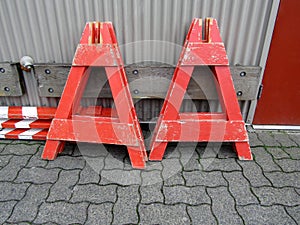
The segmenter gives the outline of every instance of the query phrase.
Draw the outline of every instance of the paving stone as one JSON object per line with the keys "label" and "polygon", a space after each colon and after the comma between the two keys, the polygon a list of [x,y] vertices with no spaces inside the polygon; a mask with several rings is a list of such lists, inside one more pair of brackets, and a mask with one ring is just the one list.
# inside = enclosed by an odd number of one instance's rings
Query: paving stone
{"label": "paving stone", "polygon": [[182,166],[180,160],[181,159],[170,158],[172,159],[164,159],[162,160],[163,168],[162,173],[162,177],[164,181],[170,178],[175,175],[179,172],[182,171]]}
{"label": "paving stone", "polygon": [[300,204],[300,199],[294,188],[283,188],[265,187],[262,187],[258,188],[252,188],[253,191],[258,198],[259,198],[261,205],[268,206],[275,204],[278,204],[288,206],[295,206]]}
{"label": "paving stone", "polygon": [[223,174],[225,178],[229,183],[229,190],[235,199],[237,205],[243,205],[254,204],[258,203],[258,202],[257,198],[253,195],[250,189],[250,185],[248,181],[243,176],[242,172],[233,172],[227,173],[223,172]]}
{"label": "paving stone", "polygon": [[146,169],[145,167],[144,171],[149,171],[156,170],[161,171],[163,168],[162,161],[148,161],[146,164]]}
{"label": "paving stone", "polygon": [[75,186],[73,190],[73,194],[71,200],[71,202],[75,202],[73,203],[87,201],[93,203],[100,204],[98,203],[110,202],[114,203],[116,200],[116,185],[98,186],[100,185],[92,184],[89,184],[85,185],[79,185]]}
{"label": "paving stone", "polygon": [[227,186],[227,182],[226,181],[223,177],[221,172],[220,171],[210,172],[197,171],[193,171],[185,172],[184,170],[183,175],[186,181],[186,185],[189,186],[201,186],[212,187],[223,186]]}
{"label": "paving stone", "polygon": [[17,201],[8,201],[6,202],[0,202],[0,224],[4,224],[4,223],[8,218],[10,216],[14,206],[15,206],[16,202]]}
{"label": "paving stone", "polygon": [[186,206],[182,204],[171,206],[164,205],[159,203],[156,203],[148,205],[140,204],[138,208],[139,213],[140,217],[140,224],[162,224],[167,225],[167,224],[171,225],[178,224],[190,224],[189,216],[188,215],[186,211]]}
{"label": "paving stone", "polygon": [[13,140],[7,139],[1,139],[0,142],[2,144],[6,144],[4,145],[9,144],[13,142]]}
{"label": "paving stone", "polygon": [[76,148],[77,148],[76,144],[74,143],[68,142],[67,141],[63,150],[60,154],[60,156],[72,156],[75,149]]}
{"label": "paving stone", "polygon": [[268,153],[270,153],[273,157],[275,159],[289,159],[290,157],[285,151],[280,148],[268,147],[267,149]]}
{"label": "paving stone", "polygon": [[12,214],[7,222],[16,223],[20,221],[28,221],[32,222],[35,218],[38,212],[39,205],[43,202],[44,202],[48,194],[48,192],[50,188],[50,184],[45,184],[41,185],[31,185],[28,189],[24,198],[16,204]]}
{"label": "paving stone", "polygon": [[184,185],[185,183],[185,181],[182,174],[182,171],[179,171],[179,172],[164,180],[164,186],[169,186],[180,185]]}
{"label": "paving stone", "polygon": [[72,204],[65,202],[56,202],[54,203],[43,203],[40,208],[37,217],[34,222],[37,223],[45,223],[50,221],[59,224],[63,225],[64,224],[68,225],[69,224],[82,224],[85,222],[88,203],[82,203]]}
{"label": "paving stone", "polygon": [[0,182],[0,201],[1,201],[19,200],[23,198],[29,185],[30,184],[17,184],[9,182]]}
{"label": "paving stone", "polygon": [[241,167],[237,164],[236,159],[232,158],[224,159],[219,159],[215,158],[217,159],[200,159],[200,162],[204,171],[223,171],[227,172],[236,171],[241,171]]}
{"label": "paving stone", "polygon": [[163,179],[162,181],[161,171],[155,170],[151,171],[141,171],[142,183],[143,186],[156,184],[158,183],[162,183]]}
{"label": "paving stone", "polygon": [[205,187],[203,187],[199,186],[195,187],[176,186],[172,187],[163,187],[163,191],[165,198],[165,202],[166,204],[170,204],[183,203],[193,205],[197,205],[201,204],[206,203],[210,204],[210,199],[208,195],[206,194]]}
{"label": "paving stone", "polygon": [[89,205],[88,210],[88,216],[87,220],[85,224],[89,225],[102,224],[111,224],[112,220],[112,210],[113,204],[111,203],[102,203],[104,204],[97,205],[93,204]]}
{"label": "paving stone", "polygon": [[197,158],[193,156],[193,158],[192,156],[188,162],[184,164],[185,163],[182,163],[183,167],[184,172],[185,171],[188,171],[201,170],[202,168],[198,160],[198,158]]}
{"label": "paving stone", "polygon": [[118,159],[112,156],[113,155],[107,155],[109,156],[105,157],[104,162],[104,169],[107,170],[117,169],[122,170],[124,169],[124,165],[123,158],[122,159]]}
{"label": "paving stone", "polygon": [[288,134],[290,139],[295,142],[299,147],[300,145],[300,133],[299,132],[297,133],[290,133]]}
{"label": "paving stone", "polygon": [[212,213],[211,206],[209,205],[201,205],[199,206],[192,206],[194,207],[189,206],[187,207],[187,211],[190,216],[192,224],[198,224],[213,225],[218,223]]}
{"label": "paving stone", "polygon": [[22,183],[23,182],[28,182],[36,184],[50,183],[54,183],[57,181],[58,177],[59,169],[48,169],[36,167],[31,167],[33,168],[24,168],[19,172],[18,176],[15,181],[18,182]]}
{"label": "paving stone", "polygon": [[300,160],[300,148],[284,148],[284,151],[289,155],[291,159]]}
{"label": "paving stone", "polygon": [[257,205],[248,205],[246,206],[237,206],[237,209],[243,218],[246,224],[252,225],[263,224],[275,225],[280,224],[295,224],[295,223],[291,218],[291,217],[287,215],[283,207],[281,206],[272,206],[268,207]]}
{"label": "paving stone", "polygon": [[248,180],[253,187],[270,186],[271,184],[269,180],[264,176],[262,170],[255,161],[238,161],[238,162],[243,169],[243,173],[244,175]]}
{"label": "paving stone", "polygon": [[285,208],[290,216],[297,222],[299,223],[300,219],[300,205],[293,207],[285,207]]}
{"label": "paving stone", "polygon": [[84,158],[80,157],[66,156],[58,156],[55,160],[51,161],[48,162],[47,168],[53,168],[70,169],[83,169],[84,165],[85,167],[85,162]]}
{"label": "paving stone", "polygon": [[221,159],[233,158],[237,158],[237,154],[236,154],[235,150],[234,150],[232,145],[222,145],[222,146],[219,151],[217,157]]}
{"label": "paving stone", "polygon": [[5,148],[0,154],[3,155],[7,154],[20,155],[32,155],[36,153],[40,145],[38,144],[30,145],[24,144],[12,145],[14,144],[10,144],[5,147]]}
{"label": "paving stone", "polygon": [[73,192],[74,187],[77,182],[79,178],[79,170],[65,171],[64,170],[60,172],[59,177],[56,183],[51,187],[50,191],[49,196],[47,199],[47,201],[52,202],[61,200],[65,200],[66,201],[70,199]]}
{"label": "paving stone", "polygon": [[4,167],[8,164],[10,160],[13,156],[14,155],[2,155],[0,158],[0,168]]}
{"label": "paving stone", "polygon": [[111,224],[137,224],[138,222],[137,206],[140,200],[139,190],[139,187],[135,185],[136,186],[120,187],[120,185],[117,189],[117,195],[118,197],[113,209],[113,223]]}
{"label": "paving stone", "polygon": [[217,219],[219,224],[243,224],[242,220],[235,209],[235,204],[234,200],[229,193],[226,187],[218,187],[214,188],[207,188],[207,191],[212,200],[212,210]]}
{"label": "paving stone", "polygon": [[298,194],[299,196],[300,194],[300,188],[295,188],[295,190]]}
{"label": "paving stone", "polygon": [[256,149],[252,149],[252,153],[253,153],[255,157],[255,161],[261,166],[263,171],[266,172],[271,172],[282,171],[280,167],[275,163],[271,155],[263,148],[254,148]]}
{"label": "paving stone", "polygon": [[257,132],[258,138],[260,140],[264,143],[265,146],[281,146],[279,142],[276,141],[274,137],[272,132],[267,131],[263,131],[261,132]]}
{"label": "paving stone", "polygon": [[[9,161],[7,165],[0,170],[0,181],[13,181],[17,176],[19,172],[27,163],[30,157],[29,155],[24,155],[26,156],[12,156]],[[6,156],[4,156],[4,160],[7,160]],[[1,160],[3,156],[0,156]]]}
{"label": "paving stone", "polygon": [[128,185],[141,184],[141,171],[139,170],[132,170],[128,171],[124,170],[102,170],[101,173],[101,179],[100,184],[107,184],[104,182],[105,180],[109,183],[113,183],[123,185]]}
{"label": "paving stone", "polygon": [[171,145],[167,146],[167,147],[164,154],[164,159],[169,158],[175,158],[179,159],[181,155],[181,152],[179,147],[175,146],[170,146]]}
{"label": "paving stone", "polygon": [[41,158],[42,153],[43,151],[43,147],[45,146],[40,146],[36,154],[33,155],[30,159],[27,165],[25,166],[28,167],[43,167],[45,168],[47,166],[48,162],[48,160],[45,160]]}
{"label": "paving stone", "polygon": [[258,139],[257,134],[258,133],[252,132],[248,132],[249,140],[249,142],[251,147],[264,146],[264,143],[260,140]]}
{"label": "paving stone", "polygon": [[73,154],[73,156],[77,156],[94,157],[106,157],[109,153],[107,148],[105,145],[101,144],[86,143],[80,142],[81,143],[77,143],[77,145],[74,149]]}
{"label": "paving stone", "polygon": [[89,165],[87,163],[83,170],[81,170],[80,174],[80,178],[78,182],[78,184],[86,184],[93,183],[98,184],[100,181],[100,173],[97,172]]}
{"label": "paving stone", "polygon": [[152,185],[146,186],[141,186],[140,189],[141,199],[141,203],[147,204],[152,203],[163,203],[164,201],[164,197],[162,191],[162,185],[161,183],[157,183]]}
{"label": "paving stone", "polygon": [[270,173],[265,173],[265,175],[272,183],[274,187],[293,187],[300,188],[300,172],[285,173],[281,172],[274,172]]}
{"label": "paving stone", "polygon": [[196,151],[198,154],[199,158],[203,159],[212,158],[216,158],[220,149],[222,145],[223,144],[217,144],[209,143],[208,146],[197,146]]}
{"label": "paving stone", "polygon": [[274,135],[273,135],[275,140],[281,144],[281,146],[290,147],[294,147],[298,145],[293,141],[289,137],[288,133],[281,133],[277,132],[279,133],[274,133]]}
{"label": "paving stone", "polygon": [[280,159],[282,160],[275,160],[276,163],[281,167],[284,172],[298,172],[296,171],[300,172],[300,160]]}

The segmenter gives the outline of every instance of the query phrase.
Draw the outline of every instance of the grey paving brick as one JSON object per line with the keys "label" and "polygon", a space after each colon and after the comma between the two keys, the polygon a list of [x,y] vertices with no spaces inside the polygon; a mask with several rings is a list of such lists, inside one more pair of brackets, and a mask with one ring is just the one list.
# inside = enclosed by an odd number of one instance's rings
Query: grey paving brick
{"label": "grey paving brick", "polygon": [[264,176],[262,170],[255,161],[238,161],[238,162],[243,169],[243,173],[245,177],[249,180],[250,184],[254,187],[269,186],[271,185],[270,181]]}
{"label": "grey paving brick", "polygon": [[146,164],[146,168],[143,170],[148,171],[157,170],[161,171],[163,169],[162,162],[163,161],[148,161]]}
{"label": "grey paving brick", "polygon": [[71,169],[81,169],[85,166],[85,162],[84,158],[80,157],[66,156],[58,156],[55,160],[51,161],[48,162],[47,168],[54,168]]}
{"label": "grey paving brick", "polygon": [[50,221],[59,224],[63,225],[64,224],[82,224],[85,222],[87,215],[86,211],[87,212],[88,203],[82,203],[72,204],[65,202],[57,202],[53,203],[43,203],[40,207],[37,217],[34,222],[37,223],[45,223]]}
{"label": "grey paving brick", "polygon": [[6,202],[0,202],[0,224],[4,224],[4,223],[8,218],[10,216],[14,206],[15,206],[16,202],[17,201],[8,201]]}
{"label": "grey paving brick", "polygon": [[7,139],[2,139],[1,138],[0,143],[4,145],[9,144],[13,142],[13,140]]}
{"label": "grey paving brick", "polygon": [[38,212],[38,208],[41,203],[45,201],[46,197],[47,197],[50,186],[50,184],[44,184],[42,185],[31,185],[28,189],[24,198],[16,204],[12,214],[8,220],[8,222],[15,223],[22,221],[28,221],[32,222],[35,218]]}
{"label": "grey paving brick", "polygon": [[274,161],[271,155],[263,148],[254,148],[253,150],[252,148],[252,153],[253,153],[255,157],[255,161],[261,166],[264,172],[282,171],[281,170],[281,169]]}
{"label": "grey paving brick", "polygon": [[171,206],[164,205],[159,203],[155,203],[150,205],[146,205],[140,204],[138,209],[140,217],[140,224],[162,224],[167,225],[167,224],[171,225],[178,224],[190,224],[189,216],[188,215],[186,211],[186,206],[182,204]]}
{"label": "grey paving brick", "polygon": [[290,139],[295,142],[299,147],[300,145],[300,133],[299,132],[297,133],[290,133],[288,134]]}
{"label": "grey paving brick", "polygon": [[8,164],[10,160],[13,156],[14,155],[2,155],[0,158],[0,168],[4,167]]}
{"label": "grey paving brick", "polygon": [[296,171],[300,172],[300,160],[280,159],[282,160],[275,160],[276,163],[281,167],[284,172],[298,172]]}
{"label": "grey paving brick", "polygon": [[9,182],[0,182],[0,201],[1,201],[19,200],[23,198],[29,185],[30,184],[17,184]]}
{"label": "grey paving brick", "polygon": [[182,171],[180,171],[170,177],[164,180],[164,186],[169,186],[180,185],[184,185],[185,183],[185,181],[182,174]]}
{"label": "grey paving brick", "polygon": [[200,159],[200,162],[204,171],[223,171],[227,172],[236,171],[241,171],[241,167],[237,164],[237,160],[233,158],[223,159],[219,159],[215,158],[217,159]]}
{"label": "grey paving brick", "polygon": [[284,151],[289,155],[291,159],[300,160],[300,148],[296,147],[298,148],[293,147],[291,148],[284,148]]}
{"label": "grey paving brick", "polygon": [[43,151],[43,147],[45,146],[40,146],[38,149],[37,153],[32,156],[29,161],[27,165],[25,166],[28,167],[46,167],[48,163],[48,160],[45,160],[41,158],[42,153]]}
{"label": "grey paving brick", "polygon": [[107,224],[111,224],[112,220],[112,210],[113,204],[111,203],[105,203],[101,204],[96,204],[98,205],[93,204],[89,205],[88,210],[88,216],[87,220],[85,224],[90,225],[103,224],[103,225]]}
{"label": "grey paving brick", "polygon": [[271,154],[272,155],[274,159],[289,159],[290,157],[285,151],[280,148],[276,147],[277,148],[273,147],[268,147],[267,150],[267,152]]}
{"label": "grey paving brick", "polygon": [[157,183],[162,183],[163,179],[162,181],[161,171],[155,170],[151,171],[141,171],[142,183],[143,186],[148,185],[156,184]]}
{"label": "grey paving brick", "polygon": [[94,183],[96,184],[100,182],[100,171],[98,172],[96,171],[87,163],[85,167],[81,170],[80,174],[80,178],[78,182],[78,184],[85,184]]}
{"label": "grey paving brick", "polygon": [[138,222],[137,206],[140,200],[139,190],[138,189],[139,187],[135,185],[136,186],[120,187],[120,185],[117,189],[117,193],[118,197],[113,209],[113,223],[111,224],[137,224]]}
{"label": "grey paving brick", "polygon": [[92,184],[88,184],[86,185],[78,185],[74,187],[72,196],[71,201],[72,202],[76,203],[77,202],[81,202],[85,201],[98,204],[106,202],[110,202],[114,203],[116,200],[116,185],[98,186],[100,185]]}
{"label": "grey paving brick", "polygon": [[194,207],[189,206],[187,207],[187,211],[190,216],[192,224],[201,224],[210,225],[217,224],[217,222],[215,218],[212,213],[211,206],[209,205],[201,205],[197,206],[192,206]]}
{"label": "grey paving brick", "polygon": [[257,205],[250,205],[246,206],[237,206],[237,209],[243,218],[245,222],[245,224],[253,225],[262,224],[274,225],[281,224],[295,224],[295,223],[291,218],[291,217],[287,215],[283,207],[281,206],[272,206],[268,207]]}
{"label": "grey paving brick", "polygon": [[221,159],[232,158],[237,158],[237,156],[236,152],[233,147],[233,145],[222,145],[219,151],[218,150],[218,154],[217,157]]}
{"label": "grey paving brick", "polygon": [[128,170],[130,171],[122,170],[102,170],[101,173],[101,177],[100,184],[107,184],[103,181],[107,180],[105,181],[109,183],[114,183],[122,185],[126,185],[141,184],[141,171],[139,170]]}
{"label": "grey paving brick", "polygon": [[300,172],[285,173],[281,172],[274,172],[270,173],[264,173],[267,178],[271,181],[274,187],[293,187],[300,188]]}
{"label": "grey paving brick", "polygon": [[47,199],[47,201],[52,202],[61,200],[65,200],[66,201],[70,199],[73,192],[74,187],[77,182],[79,178],[79,170],[66,171],[62,170],[59,175],[59,177],[56,183],[51,187],[49,195]]}
{"label": "grey paving brick", "polygon": [[193,205],[197,205],[205,203],[211,204],[210,199],[208,195],[206,194],[205,187],[203,187],[199,186],[195,187],[175,186],[173,187],[163,187],[163,191],[165,198],[165,202],[166,204],[170,204],[183,203]]}
{"label": "grey paving brick", "polygon": [[[25,156],[12,156],[9,161],[7,165],[0,170],[0,181],[10,181],[14,180],[17,176],[19,172],[27,163],[30,157],[31,156],[27,155]],[[0,156],[1,159],[3,157],[1,156]],[[5,161],[5,158],[4,159]]]}
{"label": "grey paving brick", "polygon": [[164,154],[164,158],[178,158],[176,159],[180,158],[181,154],[181,148],[176,146],[167,146],[167,147]]}
{"label": "grey paving brick", "polygon": [[116,158],[109,154],[106,158],[105,156],[104,163],[104,169],[107,170],[117,169],[122,170],[124,169],[124,165],[123,158],[119,159]]}
{"label": "grey paving brick", "polygon": [[162,162],[163,166],[162,175],[163,180],[166,180],[178,173],[180,171],[182,171],[182,166],[180,160],[181,159],[172,158],[170,159],[163,159]]}
{"label": "grey paving brick", "polygon": [[260,140],[258,139],[257,134],[258,133],[252,132],[248,132],[250,146],[253,147],[262,146],[265,144]]}
{"label": "grey paving brick", "polygon": [[278,142],[279,142],[281,146],[289,147],[293,147],[298,145],[291,139],[290,138],[288,134],[289,133],[279,132],[275,132],[277,133],[273,133],[274,139]]}
{"label": "grey paving brick", "polygon": [[269,131],[264,131],[260,132],[257,132],[258,138],[260,140],[264,143],[265,146],[281,146],[279,142],[277,142],[273,135],[273,133]]}
{"label": "grey paving brick", "polygon": [[18,182],[22,183],[23,182],[28,182],[36,184],[50,183],[54,183],[57,181],[58,177],[59,169],[48,169],[36,167],[31,167],[33,168],[24,168],[19,172],[18,176],[15,181]]}
{"label": "grey paving brick", "polygon": [[32,155],[36,153],[40,145],[38,144],[31,145],[23,144],[14,145],[12,144],[8,144],[0,154],[3,155],[7,154],[20,155]]}
{"label": "grey paving brick", "polygon": [[217,187],[215,188],[207,188],[207,191],[212,200],[212,210],[217,219],[219,224],[242,224],[243,222],[241,218],[235,209],[235,204],[234,200],[229,193],[226,187]]}
{"label": "grey paving brick", "polygon": [[222,145],[220,144],[214,144],[210,143],[206,146],[197,146],[196,151],[201,159],[214,158],[216,158],[219,151]]}
{"label": "grey paving brick", "polygon": [[259,198],[261,205],[265,206],[269,206],[274,204],[278,204],[288,206],[295,206],[300,204],[300,199],[294,188],[283,188],[265,187],[261,187],[259,188],[252,188],[253,191],[258,198]]}
{"label": "grey paving brick", "polygon": [[201,170],[202,168],[198,160],[199,159],[194,156],[192,156],[185,164],[183,163],[182,162],[183,168],[184,171],[188,171]]}
{"label": "grey paving brick", "polygon": [[[79,142],[81,143],[77,143],[77,145],[74,150],[73,155],[74,156],[78,156],[95,157],[105,157],[109,154],[108,150],[106,146],[102,144],[85,143]],[[112,148],[116,148],[117,147],[111,146],[108,147]]]}
{"label": "grey paving brick", "polygon": [[63,150],[60,154],[61,156],[64,155],[70,156],[74,154],[73,153],[76,147],[77,147],[75,143],[68,142],[67,141]]}
{"label": "grey paving brick", "polygon": [[299,223],[300,219],[300,205],[293,207],[285,207],[285,208],[290,216],[297,222]]}
{"label": "grey paving brick", "polygon": [[212,187],[223,186],[227,186],[227,182],[226,181],[223,177],[221,172],[219,171],[212,172],[194,171],[190,171],[188,172],[183,172],[183,175],[186,181],[186,185],[189,186],[201,186]]}
{"label": "grey paving brick", "polygon": [[250,185],[248,181],[246,180],[242,174],[242,172],[233,172],[227,173],[223,172],[223,174],[225,178],[229,183],[229,190],[235,199],[237,205],[257,204],[258,202],[257,198],[253,195],[250,189]]}
{"label": "grey paving brick", "polygon": [[162,184],[160,183],[156,183],[158,184],[155,184],[147,186],[141,186],[140,189],[141,199],[141,203],[147,204],[152,203],[163,203],[164,201],[164,197],[162,191]]}

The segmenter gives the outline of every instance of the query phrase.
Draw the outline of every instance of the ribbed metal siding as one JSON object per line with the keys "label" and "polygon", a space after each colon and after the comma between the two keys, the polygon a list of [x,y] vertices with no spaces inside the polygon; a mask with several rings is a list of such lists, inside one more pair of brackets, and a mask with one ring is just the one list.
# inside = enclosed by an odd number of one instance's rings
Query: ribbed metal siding
{"label": "ribbed metal siding", "polygon": [[[1,31],[0,40],[0,61],[7,61],[18,62],[22,56],[29,55],[33,57],[36,63],[71,63],[73,55],[82,32],[85,22],[97,20],[102,21],[113,21],[119,43],[122,47],[123,58],[126,64],[145,60],[160,61],[175,64],[178,58],[179,52],[188,28],[193,18],[198,17],[202,18],[209,17],[217,18],[231,64],[254,65],[259,65],[262,50],[264,46],[265,35],[269,20],[275,18],[270,18],[270,14],[274,0],[191,0],[187,1],[177,0],[104,0],[100,1],[92,0],[28,0],[24,1],[12,0],[0,0],[0,27]],[[155,42],[142,42],[146,40],[158,40]]]}

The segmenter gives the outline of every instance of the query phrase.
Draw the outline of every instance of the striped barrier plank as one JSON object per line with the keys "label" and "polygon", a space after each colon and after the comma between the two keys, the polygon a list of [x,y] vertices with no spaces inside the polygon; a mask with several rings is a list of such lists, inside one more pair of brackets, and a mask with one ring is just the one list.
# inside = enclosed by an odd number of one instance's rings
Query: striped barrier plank
{"label": "striped barrier plank", "polygon": [[10,106],[1,106],[0,109],[0,119],[53,119],[56,111],[56,108],[52,107],[38,107]]}
{"label": "striped barrier plank", "polygon": [[50,119],[45,120],[39,119],[0,119],[0,128],[37,128],[48,129],[50,126],[52,120]]}
{"label": "striped barrier plank", "polygon": [[0,139],[12,139],[31,140],[46,140],[47,132],[48,134],[48,129],[26,129],[16,128],[18,129],[12,128],[5,128],[0,130]]}

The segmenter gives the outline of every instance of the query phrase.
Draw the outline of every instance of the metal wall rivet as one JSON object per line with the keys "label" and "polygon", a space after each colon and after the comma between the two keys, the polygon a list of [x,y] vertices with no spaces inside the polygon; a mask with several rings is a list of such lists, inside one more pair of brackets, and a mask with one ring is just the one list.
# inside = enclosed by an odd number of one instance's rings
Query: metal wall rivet
{"label": "metal wall rivet", "polygon": [[244,71],[240,73],[241,78],[242,77],[246,76],[246,71],[245,73]]}
{"label": "metal wall rivet", "polygon": [[54,89],[53,88],[49,88],[48,91],[49,93],[53,93],[54,91]]}
{"label": "metal wall rivet", "polygon": [[242,94],[242,91],[238,91],[237,94],[237,96],[242,96],[243,92]]}
{"label": "metal wall rivet", "polygon": [[5,73],[5,69],[4,68],[0,68],[0,72],[3,73]]}
{"label": "metal wall rivet", "polygon": [[139,94],[139,90],[136,89],[132,92],[135,94]]}
{"label": "metal wall rivet", "polygon": [[133,70],[133,72],[132,72],[134,75],[138,75],[139,71],[137,70]]}
{"label": "metal wall rivet", "polygon": [[48,74],[52,73],[51,72],[49,69],[45,69],[45,73]]}
{"label": "metal wall rivet", "polygon": [[10,88],[8,87],[4,87],[4,91],[9,92],[10,90]]}

